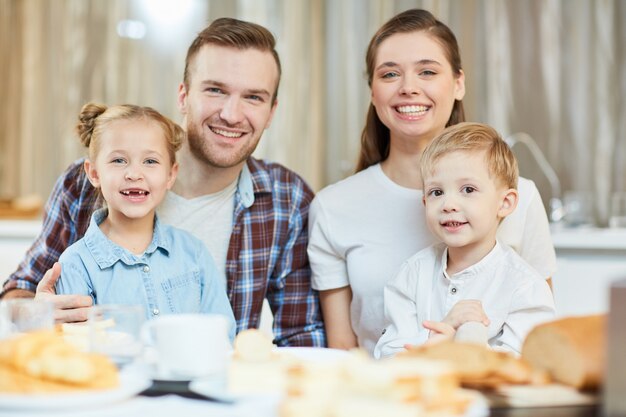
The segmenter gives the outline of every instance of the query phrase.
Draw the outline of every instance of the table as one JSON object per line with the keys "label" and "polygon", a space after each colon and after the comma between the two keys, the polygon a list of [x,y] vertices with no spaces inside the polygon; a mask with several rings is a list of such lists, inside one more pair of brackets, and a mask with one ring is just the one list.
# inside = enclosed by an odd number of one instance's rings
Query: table
{"label": "table", "polygon": [[600,416],[600,407],[596,405],[590,406],[569,406],[555,407],[533,408],[511,408],[505,409],[503,408],[490,410],[490,417],[595,417]]}
{"label": "table", "polygon": [[[0,410],[0,417],[120,417],[125,416],[160,417],[178,416],[183,417],[277,417],[277,405],[275,401],[259,401],[243,402],[235,404],[226,404],[182,397],[178,395],[169,394],[157,397],[141,395],[115,404],[110,404],[90,409],[49,411],[41,412],[20,412]],[[489,417],[600,417],[600,406],[569,406],[567,407],[524,408],[498,408],[490,410]]]}

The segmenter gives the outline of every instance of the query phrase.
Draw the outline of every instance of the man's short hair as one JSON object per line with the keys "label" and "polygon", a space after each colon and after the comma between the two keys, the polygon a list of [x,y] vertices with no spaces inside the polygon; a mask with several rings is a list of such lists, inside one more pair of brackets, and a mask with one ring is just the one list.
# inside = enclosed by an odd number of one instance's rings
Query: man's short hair
{"label": "man's short hair", "polygon": [[190,66],[193,59],[204,45],[211,44],[226,47],[236,48],[241,50],[250,49],[256,49],[263,52],[270,52],[275,60],[277,66],[278,74],[276,89],[272,98],[272,103],[276,100],[281,74],[282,73],[280,60],[277,52],[275,48],[276,44],[275,38],[270,31],[261,25],[232,18],[220,18],[215,20],[207,27],[199,33],[190,46],[188,50],[185,62],[184,78],[183,81],[186,87],[189,88],[190,78]]}

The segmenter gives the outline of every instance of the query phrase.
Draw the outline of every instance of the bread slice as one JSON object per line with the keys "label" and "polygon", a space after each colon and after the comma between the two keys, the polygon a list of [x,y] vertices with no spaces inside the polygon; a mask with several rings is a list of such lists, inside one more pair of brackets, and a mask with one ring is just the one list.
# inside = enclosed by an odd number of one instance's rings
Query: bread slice
{"label": "bread slice", "polygon": [[603,379],[606,356],[606,315],[570,317],[542,324],[536,327],[528,334],[522,348],[522,357],[535,367],[546,370],[555,381],[581,389],[595,389],[599,387]]}
{"label": "bread slice", "polygon": [[[65,389],[90,388],[112,388],[119,385],[118,372],[113,363],[105,356],[83,352],[67,342],[63,338],[59,333],[52,331],[37,331],[0,342],[0,366],[2,375],[11,375],[11,380],[15,381],[15,387],[0,385],[0,391],[9,392],[52,392]],[[25,384],[18,384],[21,380]]]}

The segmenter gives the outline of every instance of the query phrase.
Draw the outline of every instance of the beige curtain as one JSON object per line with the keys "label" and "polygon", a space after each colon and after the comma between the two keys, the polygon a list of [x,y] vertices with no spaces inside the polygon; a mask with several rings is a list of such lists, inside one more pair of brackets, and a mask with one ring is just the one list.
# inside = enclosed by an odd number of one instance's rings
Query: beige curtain
{"label": "beige curtain", "polygon": [[126,0],[0,0],[0,54],[3,63],[0,67],[0,150],[0,197],[8,198],[33,193],[47,197],[56,178],[65,167],[84,152],[73,131],[78,112],[85,102],[94,101],[112,104],[129,102],[151,106],[173,118],[178,119],[175,91],[182,74],[187,45],[206,21],[204,14],[191,22],[182,35],[178,32],[170,37],[179,43],[164,54],[161,48],[163,41],[157,28],[147,25],[147,37],[141,41],[119,37],[116,31],[117,24],[122,20],[136,17],[140,10],[133,2]]}
{"label": "beige curtain", "polygon": [[[128,102],[150,105],[178,121],[175,99],[187,45],[209,20],[222,16],[231,16],[262,23],[276,35],[284,69],[277,114],[255,155],[280,162],[300,173],[317,190],[352,173],[359,148],[359,139],[370,94],[364,77],[364,52],[371,36],[382,23],[397,12],[413,7],[427,8],[453,28],[460,43],[467,83],[466,108],[469,119],[493,124],[504,135],[521,131],[531,134],[558,174],[563,190],[585,191],[592,194],[598,223],[606,223],[610,194],[626,188],[626,2],[619,0],[433,0],[191,0],[172,3],[194,8],[183,22],[165,29],[145,19],[145,9],[155,5],[148,0],[0,0],[0,134],[0,197],[33,193],[46,197],[56,176],[82,152],[72,131],[77,112],[85,101]],[[519,155],[523,175],[535,179],[546,202],[551,196],[549,184],[523,150]],[[146,23],[146,38],[137,40],[118,37],[115,29],[122,19],[136,19]]]}

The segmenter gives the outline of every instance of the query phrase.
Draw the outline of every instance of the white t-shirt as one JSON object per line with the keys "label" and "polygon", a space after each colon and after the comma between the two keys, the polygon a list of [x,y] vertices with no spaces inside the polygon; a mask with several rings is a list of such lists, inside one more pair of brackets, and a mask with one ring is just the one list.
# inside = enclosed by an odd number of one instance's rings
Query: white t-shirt
{"label": "white t-shirt", "polygon": [[[383,290],[388,281],[396,275],[401,264],[414,254],[436,242],[426,225],[422,191],[402,187],[388,178],[382,170],[380,164],[376,164],[319,192],[312,203],[309,216],[309,240],[308,253],[312,271],[312,287],[318,290],[330,290],[350,285],[352,290],[351,317],[352,327],[357,336],[359,345],[372,353],[384,327]],[[550,235],[548,220],[538,192],[532,181],[520,178],[518,185],[519,203],[515,211],[503,221],[498,230],[498,240],[513,248],[545,278],[552,276],[556,267],[556,258]]]}
{"label": "white t-shirt", "polygon": [[159,217],[162,222],[187,231],[202,241],[206,246],[213,259],[223,281],[226,286],[226,278],[225,271],[226,257],[233,225],[234,197],[237,187],[237,180],[223,190],[213,194],[206,195],[191,199],[187,199],[169,191],[157,210]]}
{"label": "white t-shirt", "polygon": [[494,248],[480,261],[464,270],[450,276],[445,272],[447,268],[447,249],[445,244],[434,245],[419,252],[403,264],[398,275],[388,283],[384,290],[385,331],[375,348],[374,356],[378,358],[393,355],[403,350],[405,344],[419,345],[427,341],[429,332],[421,325],[424,320],[442,321],[452,308],[461,300],[480,300],[490,323],[488,327],[488,343],[493,348],[520,354],[523,341],[528,333],[535,325],[554,319],[555,309],[551,291],[545,279],[515,252],[509,247],[497,242]]}

